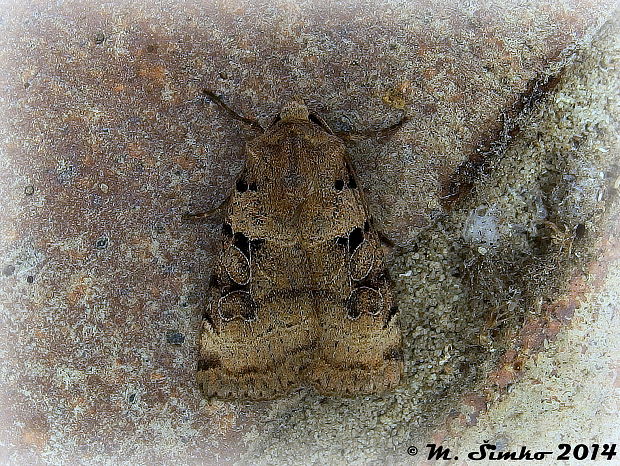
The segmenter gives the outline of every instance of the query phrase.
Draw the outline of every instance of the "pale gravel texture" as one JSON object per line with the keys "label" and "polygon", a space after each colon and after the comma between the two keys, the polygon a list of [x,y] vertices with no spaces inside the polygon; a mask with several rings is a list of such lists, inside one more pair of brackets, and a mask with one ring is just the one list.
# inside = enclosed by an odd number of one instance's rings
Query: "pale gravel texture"
{"label": "pale gravel texture", "polygon": [[[467,452],[478,451],[481,442],[487,440],[503,451],[518,451],[522,445],[533,451],[553,451],[555,455],[546,457],[553,461],[561,451],[556,447],[562,443],[573,445],[586,444],[592,454],[592,444],[599,444],[601,452],[604,444],[618,443],[620,430],[620,347],[618,332],[620,325],[620,260],[609,264],[612,270],[602,289],[592,296],[577,310],[569,328],[559,334],[556,340],[545,345],[545,350],[526,363],[524,379],[515,384],[506,398],[492,406],[489,411],[479,416],[477,425],[457,432],[442,444],[464,459]],[[602,464],[620,464],[617,454],[611,462],[601,455],[597,459]],[[569,464],[584,464],[574,459]]]}
{"label": "pale gravel texture", "polygon": [[[481,442],[487,440],[502,450],[518,451],[522,445],[533,451],[554,451],[549,461],[553,462],[559,451],[558,444],[586,444],[592,453],[592,444],[618,444],[620,429],[620,341],[617,336],[620,324],[620,213],[617,196],[620,156],[620,26],[618,17],[605,28],[590,50],[581,53],[573,70],[569,71],[557,90],[525,126],[523,140],[508,150],[519,153],[517,166],[502,160],[495,169],[517,173],[516,182],[503,183],[502,196],[494,186],[495,175],[479,190],[478,197],[491,199],[494,206],[506,213],[505,228],[506,241],[511,241],[515,225],[536,221],[542,211],[531,206],[537,203],[536,180],[546,182],[549,204],[543,212],[559,226],[560,234],[555,237],[552,229],[547,232],[563,257],[575,254],[574,268],[569,267],[570,261],[558,259],[557,268],[565,268],[595,290],[578,299],[581,303],[567,328],[553,341],[544,340],[544,350],[527,361],[522,380],[510,386],[510,392],[477,419],[477,425],[450,432],[444,444],[465,459],[465,452],[477,451]],[[587,255],[577,239],[570,243],[575,226],[582,221],[592,238],[602,238],[596,246],[602,251],[598,259],[603,270],[609,268],[608,276],[600,283],[594,267],[582,264]],[[542,155],[545,163],[543,170],[534,163],[523,163]],[[611,463],[599,455],[598,460],[606,464],[619,464],[617,454]],[[545,280],[536,291],[549,292]],[[572,286],[578,288],[579,281],[572,280]],[[573,458],[570,464],[582,464]],[[549,178],[557,183],[549,186]]]}

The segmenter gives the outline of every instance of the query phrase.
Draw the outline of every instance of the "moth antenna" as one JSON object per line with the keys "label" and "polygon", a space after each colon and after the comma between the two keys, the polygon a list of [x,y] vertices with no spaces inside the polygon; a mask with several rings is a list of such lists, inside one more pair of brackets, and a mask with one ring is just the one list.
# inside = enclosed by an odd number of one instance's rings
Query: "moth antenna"
{"label": "moth antenna", "polygon": [[344,132],[345,131],[338,132],[334,132],[335,135],[346,141],[348,141],[365,138],[371,138],[386,139],[390,137],[406,123],[411,119],[407,115],[403,114],[398,122],[388,127],[375,130],[354,131]]}
{"label": "moth antenna", "polygon": [[263,127],[259,124],[257,120],[242,116],[236,112],[224,103],[221,98],[211,91],[207,89],[203,89],[203,93],[206,99],[210,100],[227,113],[229,116],[250,126],[251,128],[261,132],[265,131]]}
{"label": "moth antenna", "polygon": [[390,250],[394,249],[395,245],[394,241],[386,235],[386,234],[379,230],[377,230],[377,234],[382,245],[388,249],[389,250]]}

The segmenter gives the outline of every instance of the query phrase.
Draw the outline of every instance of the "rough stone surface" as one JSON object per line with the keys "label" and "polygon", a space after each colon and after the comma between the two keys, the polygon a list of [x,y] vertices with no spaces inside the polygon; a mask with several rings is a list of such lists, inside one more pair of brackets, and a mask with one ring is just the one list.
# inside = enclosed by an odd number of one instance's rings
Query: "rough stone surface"
{"label": "rough stone surface", "polygon": [[[472,300],[482,300],[463,279],[462,266],[472,259],[480,266],[473,282],[499,270],[479,257],[501,257],[507,245],[527,250],[531,236],[542,238],[544,252],[567,251],[573,229],[584,223],[588,239],[599,232],[600,190],[611,197],[618,186],[598,173],[615,173],[607,161],[619,149],[608,141],[619,120],[596,90],[617,92],[617,47],[599,41],[599,54],[552,84],[569,89],[557,99],[557,115],[532,120],[556,122],[555,142],[500,168],[498,178],[483,178],[481,184],[511,187],[493,192],[504,215],[490,233],[498,242],[462,244],[461,233],[472,211],[490,200],[471,195],[447,217],[442,207],[453,173],[466,161],[480,161],[504,130],[504,119],[515,118],[528,95],[568,63],[571,49],[582,47],[612,10],[612,2],[470,2],[451,7],[448,2],[225,2],[35,2],[3,4],[0,13],[0,375],[2,461],[11,464],[80,463],[97,464],[209,463],[238,459],[247,462],[323,461],[345,455],[351,462],[366,463],[392,454],[393,462],[407,461],[404,448],[421,432],[427,432],[456,405],[459,391],[490,374],[524,323],[515,317],[504,329],[492,321],[484,331],[478,320],[494,318],[487,308],[471,311]],[[289,96],[300,95],[337,130],[379,128],[395,122],[404,110],[412,120],[388,141],[363,140],[350,147],[373,210],[387,235],[398,243],[419,248],[396,259],[405,314],[409,378],[403,387],[388,397],[350,400],[324,399],[304,391],[277,403],[245,404],[202,401],[194,383],[198,318],[211,265],[217,227],[186,225],[179,220],[183,211],[211,209],[224,197],[242,163],[243,140],[253,134],[201,100],[205,86],[222,95],[235,108],[266,123]],[[541,189],[541,205],[535,195],[517,196],[519,186],[539,187],[535,163],[567,160],[555,189]],[[506,308],[521,316],[530,302],[515,295]],[[553,147],[552,159],[541,159],[546,147]],[[543,230],[536,222],[545,219],[555,224]],[[552,127],[541,124],[545,141]],[[501,180],[515,169],[514,182]],[[508,373],[493,380],[512,380]]]}

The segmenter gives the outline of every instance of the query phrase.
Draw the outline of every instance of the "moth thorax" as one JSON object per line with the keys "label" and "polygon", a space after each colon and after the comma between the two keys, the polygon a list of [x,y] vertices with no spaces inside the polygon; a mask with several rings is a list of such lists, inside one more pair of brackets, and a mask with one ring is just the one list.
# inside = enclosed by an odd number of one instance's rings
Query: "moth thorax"
{"label": "moth thorax", "polygon": [[308,120],[309,116],[309,111],[305,104],[301,101],[291,101],[282,107],[280,113],[280,117],[282,121],[293,120]]}

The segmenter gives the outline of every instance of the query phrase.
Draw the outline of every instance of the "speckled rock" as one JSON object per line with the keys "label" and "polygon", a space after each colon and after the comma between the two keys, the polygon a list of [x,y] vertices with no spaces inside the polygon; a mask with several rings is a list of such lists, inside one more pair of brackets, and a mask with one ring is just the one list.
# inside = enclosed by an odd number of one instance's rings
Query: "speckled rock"
{"label": "speckled rock", "polygon": [[[399,244],[407,244],[444,209],[442,197],[453,195],[453,175],[466,161],[479,161],[504,132],[504,122],[517,115],[526,97],[561,70],[574,47],[587,40],[611,11],[612,1],[586,2],[484,2],[452,6],[445,2],[211,2],[88,2],[84,1],[8,3],[0,13],[0,272],[2,461],[12,464],[203,462],[234,458],[261,434],[269,404],[205,403],[194,385],[198,320],[215,245],[216,225],[196,226],[181,223],[182,212],[213,208],[225,195],[242,163],[243,140],[253,135],[200,98],[203,87],[214,90],[239,111],[266,123],[289,97],[300,95],[338,131],[385,127],[406,113],[412,120],[388,141],[363,140],[350,145],[351,152],[374,212],[385,233]],[[301,394],[278,403],[272,423],[286,426],[286,406],[295,412]],[[385,427],[392,423],[391,416],[376,417],[375,407],[348,406]],[[372,430],[350,415],[351,432]],[[342,422],[341,411],[333,409],[334,423]],[[393,403],[409,395],[406,390],[396,394]],[[407,337],[426,335],[421,327]],[[426,389],[420,386],[407,388],[415,394]],[[322,403],[308,397],[303,402]]]}

